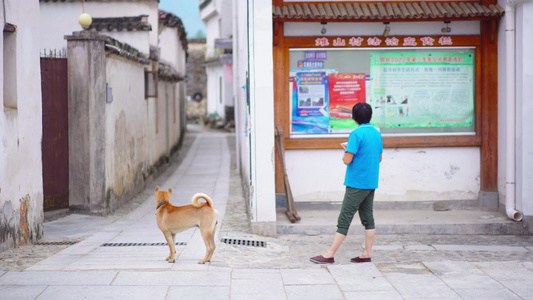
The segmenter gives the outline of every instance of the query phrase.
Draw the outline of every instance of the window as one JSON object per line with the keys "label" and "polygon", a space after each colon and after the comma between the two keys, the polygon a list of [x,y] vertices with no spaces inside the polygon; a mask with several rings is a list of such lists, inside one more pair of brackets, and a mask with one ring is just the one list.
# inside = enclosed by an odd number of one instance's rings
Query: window
{"label": "window", "polygon": [[356,102],[368,102],[373,109],[372,125],[379,129],[383,136],[438,135],[475,135],[475,47],[458,47],[406,48],[350,48],[334,49],[302,48],[289,50],[290,63],[289,84],[290,126],[291,138],[299,138],[344,137],[357,126],[351,118],[351,109]]}

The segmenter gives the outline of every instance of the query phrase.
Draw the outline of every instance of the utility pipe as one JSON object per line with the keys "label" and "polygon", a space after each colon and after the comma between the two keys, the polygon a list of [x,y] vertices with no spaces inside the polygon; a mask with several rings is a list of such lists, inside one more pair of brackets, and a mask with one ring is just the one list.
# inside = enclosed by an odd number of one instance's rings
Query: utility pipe
{"label": "utility pipe", "polygon": [[516,210],[516,147],[515,143],[516,139],[516,87],[515,83],[516,79],[515,46],[515,10],[516,0],[508,0],[505,11],[506,55],[506,142],[506,185],[505,189],[506,197],[505,207],[507,216],[514,221],[522,221],[522,213]]}

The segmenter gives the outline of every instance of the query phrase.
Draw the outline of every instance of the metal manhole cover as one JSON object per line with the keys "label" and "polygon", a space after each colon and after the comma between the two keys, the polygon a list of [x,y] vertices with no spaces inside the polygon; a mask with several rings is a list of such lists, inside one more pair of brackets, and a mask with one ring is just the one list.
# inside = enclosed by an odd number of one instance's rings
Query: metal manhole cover
{"label": "metal manhole cover", "polygon": [[249,246],[258,247],[266,247],[266,242],[262,241],[244,240],[240,239],[222,238],[221,241],[222,242],[226,244],[233,245]]}
{"label": "metal manhole cover", "polygon": [[[120,247],[139,246],[168,246],[168,244],[166,243],[160,242],[162,243],[105,243],[100,246],[103,247]],[[185,242],[176,242],[175,246],[176,245],[182,246],[188,244]]]}

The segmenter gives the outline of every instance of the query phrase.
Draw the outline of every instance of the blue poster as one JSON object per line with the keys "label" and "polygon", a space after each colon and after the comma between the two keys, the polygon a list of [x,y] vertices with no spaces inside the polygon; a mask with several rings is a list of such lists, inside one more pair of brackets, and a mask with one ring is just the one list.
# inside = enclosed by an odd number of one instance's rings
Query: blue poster
{"label": "blue poster", "polygon": [[292,126],[292,134],[305,133],[328,133],[329,120],[328,95],[328,75],[324,72],[297,72],[293,82]]}

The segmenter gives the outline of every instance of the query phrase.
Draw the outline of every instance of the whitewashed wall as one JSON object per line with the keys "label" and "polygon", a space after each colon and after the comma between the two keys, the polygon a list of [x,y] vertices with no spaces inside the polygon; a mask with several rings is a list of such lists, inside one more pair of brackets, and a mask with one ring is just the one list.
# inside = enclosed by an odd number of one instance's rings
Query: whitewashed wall
{"label": "whitewashed wall", "polygon": [[[181,137],[181,126],[186,123],[185,117],[187,99],[186,98],[186,85],[184,81],[177,82],[169,82],[160,80],[159,84],[158,101],[162,102],[164,100],[167,104],[169,124],[170,124],[170,131],[168,135],[168,139],[171,145],[178,143]],[[160,61],[170,64],[184,79],[187,74],[186,63],[186,51],[183,47],[176,27],[166,27],[161,31],[159,39],[160,47]]]}
{"label": "whitewashed wall", "polygon": [[180,43],[178,33],[176,28],[170,28],[166,27],[161,33],[159,37],[161,47],[160,48],[160,60],[171,65],[183,76],[184,76],[185,55],[185,51]]}
{"label": "whitewashed wall", "polygon": [[[3,91],[0,95],[1,104],[16,102],[16,108],[5,108],[3,105],[0,114],[0,251],[40,238],[42,234],[43,210],[43,190],[41,153],[42,125],[41,85],[39,53],[39,45],[34,38],[41,32],[41,25],[39,21],[39,8],[38,1],[23,2],[16,0],[5,0],[5,9],[0,5],[0,24],[10,23],[17,26],[14,44],[15,53],[9,52],[4,52],[4,39],[0,39],[0,83]],[[17,85],[10,87],[16,92],[16,98],[10,100],[4,99],[4,81],[8,75],[14,77]],[[4,74],[4,60],[15,60],[15,73]]]}
{"label": "whitewashed wall", "polygon": [[219,38],[221,33],[220,26],[220,17],[216,9],[213,1],[204,8],[200,10],[200,17],[206,26],[206,58],[209,58],[215,56],[215,47],[214,49],[215,41],[214,43],[215,38]]}
{"label": "whitewashed wall", "polygon": [[250,166],[249,121],[249,117],[246,91],[247,87],[246,74],[248,71],[248,53],[247,24],[247,3],[242,1],[234,0],[233,5],[234,28],[233,35],[233,74],[234,80],[233,87],[233,91],[235,102],[235,130],[237,150],[237,160],[245,188],[249,190]]}
{"label": "whitewashed wall", "polygon": [[[78,21],[79,16],[83,13],[82,6],[82,2],[40,2],[41,20],[40,24],[41,32],[39,46],[41,50],[46,49],[59,49],[66,48],[67,43],[64,39],[64,35],[69,35],[74,31],[79,31],[83,29]],[[98,2],[86,1],[85,6],[85,12],[89,14],[94,18],[136,16],[148,14],[148,23],[152,25],[152,30],[148,34],[148,40],[150,45],[158,45],[158,2],[154,1],[138,2]],[[149,52],[143,50],[147,45],[138,45],[137,36],[134,31],[133,35],[124,34],[116,37],[118,40],[129,44],[145,53]],[[114,36],[106,31],[106,35]]]}
{"label": "whitewashed wall", "polygon": [[533,136],[530,131],[533,127],[533,101],[531,101],[531,95],[533,95],[533,58],[531,54],[533,50],[533,1],[529,1],[519,5],[519,14],[517,36],[519,54],[517,62],[519,66],[517,80],[517,110],[521,113],[517,118],[519,123],[517,132],[519,141],[517,151],[518,157],[517,164],[518,168],[517,181],[517,194],[519,201],[518,206],[526,216],[533,216]]}
{"label": "whitewashed wall", "polygon": [[180,60],[185,58],[180,54],[184,52],[182,47],[180,45],[178,38],[178,32],[176,28],[165,28],[159,36],[159,42],[165,47],[161,47],[160,52],[160,60],[171,65],[178,70],[177,66],[181,66],[182,62]]}
{"label": "whitewashed wall", "polygon": [[224,102],[223,98],[221,102],[221,98],[224,94],[225,90],[223,65],[217,63],[213,63],[206,66],[207,86],[207,114],[217,113],[221,118],[225,118]]}
{"label": "whitewashed wall", "polygon": [[106,57],[106,78],[108,85],[112,90],[113,99],[111,103],[106,104],[106,154],[106,189],[108,197],[112,195],[112,201],[134,192],[142,185],[146,177],[151,175],[161,164],[166,163],[168,158],[177,147],[182,137],[182,108],[179,101],[184,101],[183,84],[179,82],[158,81],[158,97],[144,98],[144,75],[145,65],[111,54]]}
{"label": "whitewashed wall", "polygon": [[[516,49],[515,53],[516,65],[516,76],[515,80],[516,88],[516,181],[516,209],[528,216],[533,216],[533,158],[533,137],[530,132],[533,127],[533,104],[530,99],[533,92],[533,59],[530,54],[533,50],[533,38],[531,31],[533,20],[533,1],[516,1],[515,13],[516,17],[515,26]],[[506,185],[506,162],[507,154],[506,144],[509,138],[506,134],[507,123],[506,94],[506,70],[507,66],[506,57],[512,53],[507,53],[506,44],[506,16],[504,16],[498,29],[498,50],[499,54],[498,59],[498,156],[498,186],[500,203],[505,203],[506,199],[505,189]],[[506,8],[508,1],[498,1],[499,5]]]}
{"label": "whitewashed wall", "polygon": [[115,39],[123,43],[128,44],[134,48],[147,55],[150,53],[150,45],[155,45],[150,43],[150,32],[146,31],[100,31],[99,33],[110,37]]}
{"label": "whitewashed wall", "polygon": [[148,99],[148,110],[149,116],[157,126],[150,131],[148,139],[152,141],[152,156],[156,163],[160,158],[169,156],[172,149],[179,142],[180,136],[180,128],[181,114],[179,105],[180,85],[175,83],[159,81],[158,88],[158,97]]}
{"label": "whitewashed wall", "polygon": [[144,95],[144,65],[130,61],[116,55],[107,55],[106,60],[106,78],[108,85],[112,90],[113,102],[106,105],[106,153],[106,191],[111,190],[117,198],[125,193],[134,190],[135,186],[141,184],[143,179],[143,174],[147,174],[149,166],[153,163],[150,146],[153,141],[149,135],[154,123],[147,122],[147,104]]}
{"label": "whitewashed wall", "polygon": [[[480,153],[478,148],[410,148],[408,149],[384,149],[383,158],[380,168],[380,174],[379,187],[376,192],[376,201],[417,201],[440,200],[466,200],[477,199],[479,188]],[[306,202],[321,201],[329,202],[342,201],[344,193],[344,178],[346,167],[342,161],[343,150],[292,150],[286,152],[287,169],[292,191],[296,201]]]}
{"label": "whitewashed wall", "polygon": [[250,142],[252,162],[251,161],[252,178],[251,183],[252,225],[264,225],[267,232],[269,224],[273,224],[275,233],[276,210],[275,205],[275,165],[274,132],[273,60],[272,41],[273,34],[272,17],[272,4],[265,1],[249,0],[249,31],[250,87],[250,131],[251,137]]}

